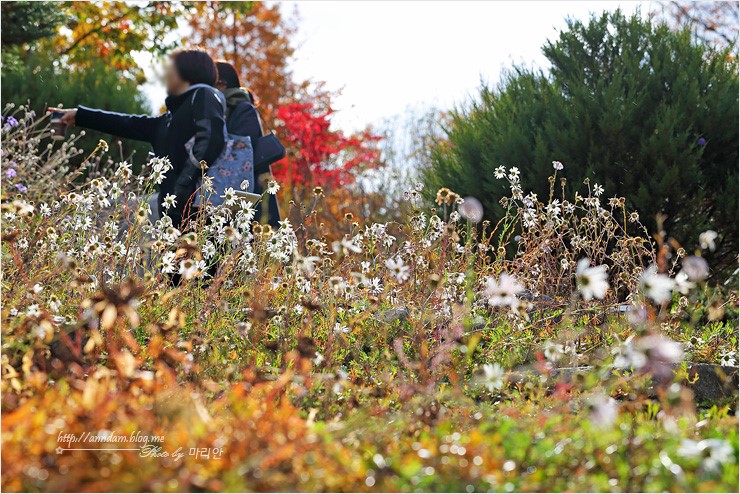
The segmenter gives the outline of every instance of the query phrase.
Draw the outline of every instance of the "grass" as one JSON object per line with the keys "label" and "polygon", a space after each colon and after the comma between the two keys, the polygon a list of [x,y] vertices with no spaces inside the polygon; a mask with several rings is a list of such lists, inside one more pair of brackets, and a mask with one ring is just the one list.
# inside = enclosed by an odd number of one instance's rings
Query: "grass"
{"label": "grass", "polygon": [[[512,189],[507,216],[500,224],[476,223],[477,210],[450,191],[441,191],[433,213],[413,189],[395,220],[383,225],[348,217],[318,226],[310,209],[294,208],[278,231],[252,224],[249,205],[211,211],[183,233],[164,221],[153,224],[142,200],[168,163],[158,159],[136,180],[125,163],[91,169],[107,153],[103,142],[79,170],[63,170],[75,143],[45,149],[44,130],[29,114],[15,112],[18,123],[3,130],[2,273],[2,488],[7,491],[130,490],[134,491],[271,490],[338,491],[738,491],[738,446],[736,401],[697,405],[684,378],[670,370],[685,360],[736,365],[738,292],[704,282],[700,246],[693,251],[659,235],[652,240],[619,199],[608,200],[588,186],[580,199],[554,201],[555,187],[546,203],[526,195],[513,170],[507,173]],[[583,257],[594,267],[603,265],[608,289],[589,300],[587,283],[598,282],[599,272],[576,267]],[[590,371],[557,376],[557,367],[589,366]],[[216,279],[204,280],[205,266],[218,262]],[[186,278],[178,287],[170,283],[173,271]],[[91,451],[103,446],[133,450]]]}

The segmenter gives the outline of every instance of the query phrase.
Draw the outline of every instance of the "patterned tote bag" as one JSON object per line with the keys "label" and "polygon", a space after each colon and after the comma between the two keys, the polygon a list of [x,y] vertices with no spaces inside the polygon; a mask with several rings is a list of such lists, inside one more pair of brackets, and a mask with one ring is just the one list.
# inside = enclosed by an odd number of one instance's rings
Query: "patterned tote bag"
{"label": "patterned tote bag", "polygon": [[[229,187],[237,191],[241,191],[241,184],[245,179],[250,183],[247,192],[254,192],[254,156],[252,144],[249,137],[229,134],[224,127],[225,139],[224,149],[214,163],[208,165],[204,175],[210,179],[213,191],[205,191],[202,185],[203,178],[199,178],[193,205],[199,207],[204,204],[220,205],[224,203],[225,192]],[[185,144],[191,163],[199,168],[201,166],[192,153],[194,143],[194,136]],[[223,98],[219,98],[222,103],[225,108],[225,102]],[[204,85],[210,89],[215,89]]]}

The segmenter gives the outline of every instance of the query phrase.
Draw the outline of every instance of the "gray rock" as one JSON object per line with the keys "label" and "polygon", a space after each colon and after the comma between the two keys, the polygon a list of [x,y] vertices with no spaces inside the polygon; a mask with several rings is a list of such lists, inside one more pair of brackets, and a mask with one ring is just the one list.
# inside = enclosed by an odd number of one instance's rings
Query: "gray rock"
{"label": "gray rock", "polygon": [[410,312],[408,308],[404,306],[399,306],[387,310],[377,314],[376,319],[380,322],[387,324],[390,324],[398,322],[404,322],[408,320],[410,316]]}
{"label": "gray rock", "polygon": [[[713,364],[688,362],[687,367],[688,379],[682,383],[693,390],[695,403],[720,404],[725,403],[729,400],[738,400],[738,368]],[[551,375],[557,378],[569,381],[580,375],[586,374],[596,371],[592,366],[580,366],[576,367],[566,367],[554,369]],[[518,383],[533,379],[539,379],[540,375],[536,371],[522,369],[509,373],[509,382]],[[607,369],[600,378],[604,379],[610,377]],[[679,369],[680,365],[675,365],[674,369]]]}
{"label": "gray rock", "polygon": [[702,363],[689,363],[687,369],[690,380],[695,382],[689,382],[685,383],[694,391],[696,402],[702,402],[720,403],[730,399],[737,400],[738,392],[738,367],[733,367]]}

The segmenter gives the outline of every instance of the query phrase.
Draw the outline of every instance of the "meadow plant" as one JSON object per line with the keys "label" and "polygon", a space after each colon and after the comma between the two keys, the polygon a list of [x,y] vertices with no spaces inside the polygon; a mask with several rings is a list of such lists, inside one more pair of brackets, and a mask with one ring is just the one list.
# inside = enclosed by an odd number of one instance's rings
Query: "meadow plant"
{"label": "meadow plant", "polygon": [[[253,204],[226,190],[224,205],[202,207],[182,230],[165,215],[153,222],[148,198],[171,165],[165,158],[152,158],[137,177],[128,162],[108,162],[103,141],[76,171],[66,168],[67,159],[78,153],[73,140],[46,146],[44,123],[10,107],[2,119],[2,328],[3,488],[7,490],[264,490],[287,489],[314,490],[736,490],[738,445],[734,398],[708,409],[695,406],[685,359],[735,366],[737,294],[706,286],[709,269],[700,252],[711,245],[707,234],[692,255],[669,239],[631,236],[627,224],[641,221],[621,199],[586,181],[584,192],[567,199],[555,163],[547,202],[524,190],[517,168],[498,168],[495,176],[509,183],[511,196],[500,199],[508,214],[495,226],[483,221],[480,202],[440,189],[435,209],[423,203],[420,184],[403,194],[404,222],[379,223],[346,215],[331,238],[310,235],[315,226],[282,221],[277,229],[255,222]],[[83,434],[88,431],[111,431],[165,438],[151,453],[74,451],[58,441],[61,433]],[[218,451],[211,459],[177,452]],[[319,192],[310,209],[322,207]],[[164,198],[166,212],[175,198]]]}

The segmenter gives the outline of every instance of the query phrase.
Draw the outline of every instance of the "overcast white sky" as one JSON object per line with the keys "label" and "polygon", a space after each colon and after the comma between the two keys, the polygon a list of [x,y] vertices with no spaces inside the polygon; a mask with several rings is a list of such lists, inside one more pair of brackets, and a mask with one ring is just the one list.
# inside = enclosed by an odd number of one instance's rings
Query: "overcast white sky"
{"label": "overcast white sky", "polygon": [[[555,38],[569,16],[586,20],[590,13],[620,8],[630,13],[639,8],[644,16],[657,4],[650,1],[521,1],[408,1],[390,2],[368,1],[302,1],[281,2],[286,15],[297,9],[299,17],[296,52],[293,67],[296,75],[303,79],[326,81],[329,89],[342,89],[342,95],[336,99],[334,125],[349,130],[355,130],[402,113],[409,106],[416,108],[431,106],[446,108],[474,93],[481,79],[493,83],[498,82],[501,70],[515,63],[543,67],[547,64],[539,49],[546,40]],[[155,108],[160,108],[164,97],[162,90],[148,85],[147,91]]]}

